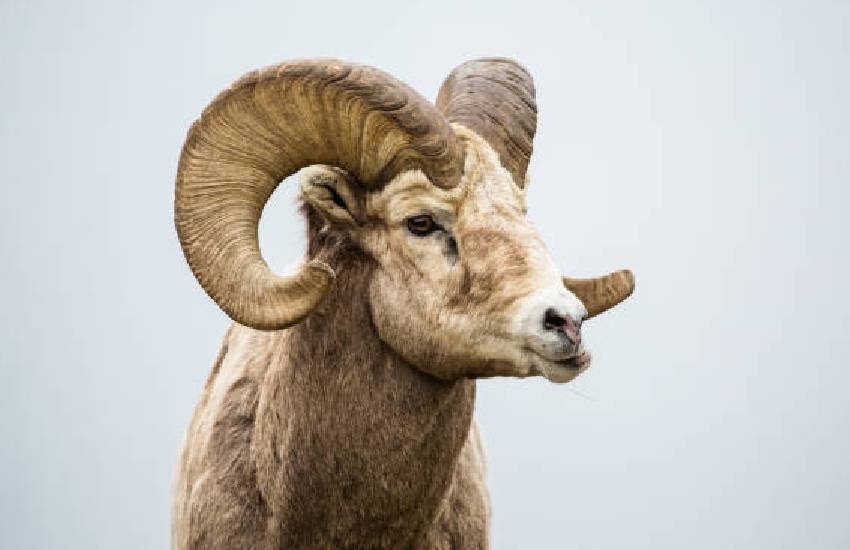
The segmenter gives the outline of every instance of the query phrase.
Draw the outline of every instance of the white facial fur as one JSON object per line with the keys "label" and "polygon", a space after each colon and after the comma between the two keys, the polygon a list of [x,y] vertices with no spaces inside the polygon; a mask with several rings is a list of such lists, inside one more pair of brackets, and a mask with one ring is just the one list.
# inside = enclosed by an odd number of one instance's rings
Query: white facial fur
{"label": "white facial fur", "polygon": [[[569,381],[587,367],[588,361],[569,362],[584,349],[566,345],[564,336],[545,328],[543,318],[548,309],[579,323],[587,315],[583,304],[562,285],[560,274],[535,229],[526,218],[525,193],[516,185],[486,141],[459,125],[455,132],[466,145],[467,154],[463,178],[457,187],[446,190],[434,186],[421,171],[403,172],[378,192],[367,193],[362,201],[340,193],[357,211],[349,224],[349,237],[374,259],[377,266],[371,282],[370,302],[374,323],[381,338],[408,361],[436,377],[450,379],[467,376],[517,376],[542,375],[555,382]],[[405,220],[420,214],[429,214],[442,229],[426,237],[411,235]],[[343,218],[322,194],[310,193],[306,185],[304,198],[319,209],[333,209],[326,218],[332,223]],[[452,255],[452,241],[456,243],[456,255]]]}

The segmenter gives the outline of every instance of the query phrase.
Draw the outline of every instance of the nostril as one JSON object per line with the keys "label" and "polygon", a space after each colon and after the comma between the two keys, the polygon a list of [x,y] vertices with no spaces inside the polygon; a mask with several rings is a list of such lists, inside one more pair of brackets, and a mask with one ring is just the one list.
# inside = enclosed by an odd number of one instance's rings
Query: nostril
{"label": "nostril", "polygon": [[581,339],[580,331],[581,321],[576,321],[569,317],[561,315],[555,310],[551,308],[546,310],[544,317],[544,326],[545,330],[558,332],[565,336],[573,344],[577,346]]}
{"label": "nostril", "polygon": [[550,308],[546,310],[544,317],[544,327],[548,330],[556,330],[561,328],[567,323],[567,319],[563,316],[559,315],[555,310]]}

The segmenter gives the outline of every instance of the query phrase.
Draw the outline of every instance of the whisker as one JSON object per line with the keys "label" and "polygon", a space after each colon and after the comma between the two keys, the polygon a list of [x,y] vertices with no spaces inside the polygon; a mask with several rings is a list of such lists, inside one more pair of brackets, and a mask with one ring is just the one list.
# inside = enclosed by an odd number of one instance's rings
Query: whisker
{"label": "whisker", "polygon": [[568,385],[567,388],[569,390],[588,401],[595,402],[596,398],[590,396],[584,393],[573,387]]}

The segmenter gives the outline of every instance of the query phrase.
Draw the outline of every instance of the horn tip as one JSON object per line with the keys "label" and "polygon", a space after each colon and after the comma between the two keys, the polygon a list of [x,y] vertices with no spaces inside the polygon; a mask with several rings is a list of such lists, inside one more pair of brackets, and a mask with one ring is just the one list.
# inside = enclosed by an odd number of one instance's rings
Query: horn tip
{"label": "horn tip", "polygon": [[623,281],[625,294],[624,298],[630,296],[634,291],[636,283],[634,274],[631,270],[627,269],[623,269],[619,271],[621,277]]}
{"label": "horn tip", "polygon": [[320,260],[312,260],[307,263],[307,268],[322,280],[322,286],[328,285],[334,282],[336,274],[333,268],[326,263]]}
{"label": "horn tip", "polygon": [[[302,321],[328,297],[336,280],[336,273],[331,266],[321,260],[310,260],[293,276],[281,276],[270,274],[266,282],[275,288],[268,295],[280,295],[276,304],[264,304],[263,306],[246,308],[234,308],[229,305],[219,304],[229,317],[240,324],[256,330],[271,331],[286,329]],[[286,304],[294,304],[291,295],[295,288],[301,297],[290,310],[286,308]]]}

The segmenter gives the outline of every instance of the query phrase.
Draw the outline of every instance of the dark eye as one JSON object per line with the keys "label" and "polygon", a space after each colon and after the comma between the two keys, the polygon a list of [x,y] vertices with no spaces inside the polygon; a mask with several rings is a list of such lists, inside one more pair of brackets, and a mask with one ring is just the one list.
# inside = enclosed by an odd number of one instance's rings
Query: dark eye
{"label": "dark eye", "polygon": [[439,228],[439,227],[430,215],[416,215],[418,216],[413,216],[407,219],[407,229],[413,234],[419,236],[425,236],[430,234]]}

